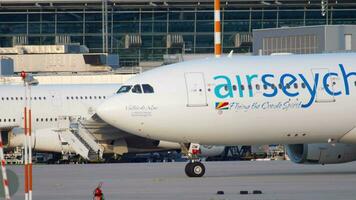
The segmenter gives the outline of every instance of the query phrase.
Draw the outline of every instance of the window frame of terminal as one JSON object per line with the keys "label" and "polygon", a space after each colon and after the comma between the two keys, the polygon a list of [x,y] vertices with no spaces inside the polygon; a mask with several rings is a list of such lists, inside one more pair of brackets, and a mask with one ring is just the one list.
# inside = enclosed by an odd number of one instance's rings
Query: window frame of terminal
{"label": "window frame of terminal", "polygon": [[150,93],[154,93],[154,88],[149,84],[137,84],[133,85],[125,85],[121,86],[119,90],[115,93],[118,94],[127,93],[132,92],[130,93],[140,94],[144,93],[146,94]]}

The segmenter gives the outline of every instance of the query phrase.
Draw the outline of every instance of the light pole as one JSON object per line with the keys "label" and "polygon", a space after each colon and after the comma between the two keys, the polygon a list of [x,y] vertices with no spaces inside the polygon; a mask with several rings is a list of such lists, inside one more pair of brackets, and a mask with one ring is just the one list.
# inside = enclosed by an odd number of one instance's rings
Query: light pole
{"label": "light pole", "polygon": [[32,124],[31,101],[31,86],[33,86],[38,85],[38,81],[30,74],[25,73],[27,72],[22,71],[21,74],[24,84],[25,95],[24,98],[25,103],[24,108],[24,136],[25,134],[24,141],[24,159],[25,188],[24,186],[25,192],[25,200],[32,200]]}
{"label": "light pole", "polygon": [[321,0],[321,15],[324,17],[326,17],[326,23],[328,26],[329,22],[329,11],[328,13],[329,7],[328,5],[329,1],[327,0]]}

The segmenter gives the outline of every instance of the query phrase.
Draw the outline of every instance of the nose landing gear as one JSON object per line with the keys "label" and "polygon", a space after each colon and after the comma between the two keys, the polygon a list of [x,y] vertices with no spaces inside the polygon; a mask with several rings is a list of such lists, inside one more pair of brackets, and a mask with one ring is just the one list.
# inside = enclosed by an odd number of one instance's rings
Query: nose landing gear
{"label": "nose landing gear", "polygon": [[182,153],[188,157],[189,161],[186,166],[185,168],[185,172],[188,177],[202,177],[205,173],[205,167],[201,162],[200,158],[198,156],[200,153],[200,145],[198,144],[191,143],[189,149],[186,148],[188,147],[184,144],[181,144]]}

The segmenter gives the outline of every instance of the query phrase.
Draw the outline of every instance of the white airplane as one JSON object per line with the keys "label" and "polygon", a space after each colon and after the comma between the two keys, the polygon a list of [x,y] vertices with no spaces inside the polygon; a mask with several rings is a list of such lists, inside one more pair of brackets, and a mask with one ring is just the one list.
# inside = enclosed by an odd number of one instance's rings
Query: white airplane
{"label": "white airplane", "polygon": [[[97,110],[99,116],[109,124],[136,135],[156,140],[179,142],[184,150],[185,143],[232,145],[243,144],[286,144],[286,148],[291,160],[297,163],[318,163],[322,164],[348,162],[356,160],[356,53],[351,53],[337,54],[262,56],[241,56],[229,58],[225,57],[186,62],[161,67],[141,74],[127,81],[121,88],[118,94],[105,101]],[[192,162],[186,165],[186,172],[188,176],[203,176],[206,168],[191,155]],[[152,85],[153,93],[143,93],[146,84]]]}
{"label": "white airplane", "polygon": [[[104,100],[117,92],[121,85],[117,84],[93,84],[45,85],[32,86],[31,92],[32,100],[33,143],[32,147],[37,151],[64,153],[76,153],[87,159],[97,159],[98,152],[109,156],[113,154],[122,155],[125,153],[132,153],[147,152],[174,149],[179,149],[179,144],[168,142],[148,139],[134,135],[120,130],[105,123],[97,116],[95,111],[97,106],[101,104]],[[24,139],[23,128],[24,87],[21,85],[0,85],[0,128],[5,145],[9,148],[19,147],[23,146]],[[214,147],[210,148],[204,148],[204,156],[214,156],[222,153],[225,147]]]}

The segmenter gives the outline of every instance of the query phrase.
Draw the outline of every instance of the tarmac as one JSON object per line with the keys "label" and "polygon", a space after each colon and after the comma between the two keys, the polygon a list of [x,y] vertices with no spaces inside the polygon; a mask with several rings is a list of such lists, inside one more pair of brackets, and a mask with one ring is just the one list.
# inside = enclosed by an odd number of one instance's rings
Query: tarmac
{"label": "tarmac", "polygon": [[[315,200],[336,199],[341,200],[356,199],[356,162],[343,164],[329,165],[300,165],[287,161],[237,161],[233,162],[204,162],[207,169],[205,177],[199,178],[187,178],[184,172],[185,163],[181,162],[171,163],[140,163],[118,164],[92,164],[70,165],[34,165],[34,175],[33,200],[91,200],[93,191],[100,181],[104,183],[102,187],[106,200],[242,200],[249,199],[270,200],[310,199]],[[20,183],[19,191],[11,199],[24,199],[23,178],[23,166],[7,166],[18,175]],[[251,194],[253,190],[260,190],[263,194]],[[216,195],[217,191],[224,191],[224,195]],[[239,191],[248,191],[248,195],[242,195]]]}

